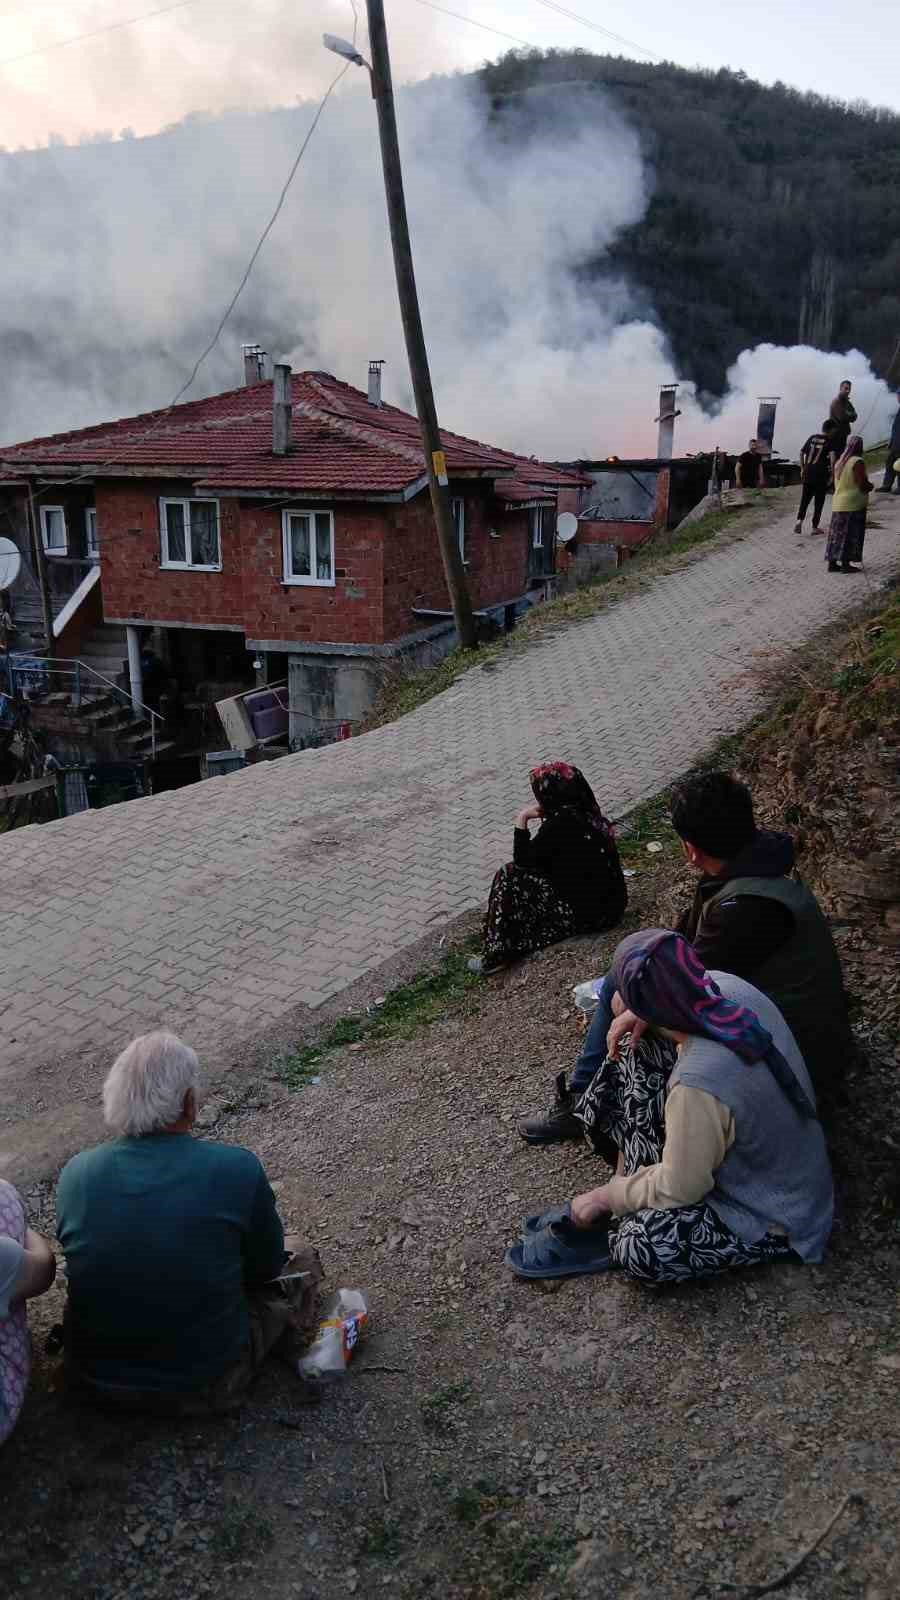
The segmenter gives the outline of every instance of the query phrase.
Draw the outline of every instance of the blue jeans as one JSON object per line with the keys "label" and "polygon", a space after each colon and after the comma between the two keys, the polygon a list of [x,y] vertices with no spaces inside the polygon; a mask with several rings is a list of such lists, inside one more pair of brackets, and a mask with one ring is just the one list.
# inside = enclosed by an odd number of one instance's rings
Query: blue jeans
{"label": "blue jeans", "polygon": [[590,1023],[583,1046],[570,1079],[569,1088],[572,1093],[579,1096],[583,1094],[607,1055],[607,1035],[613,1019],[612,1010],[612,999],[617,987],[608,973],[604,978],[599,993],[597,1006]]}

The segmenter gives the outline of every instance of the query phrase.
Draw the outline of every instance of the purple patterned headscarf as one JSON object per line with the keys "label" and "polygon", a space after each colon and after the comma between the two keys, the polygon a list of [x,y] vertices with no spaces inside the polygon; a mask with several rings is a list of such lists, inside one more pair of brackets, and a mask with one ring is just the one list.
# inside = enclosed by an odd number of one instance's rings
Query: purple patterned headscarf
{"label": "purple patterned headscarf", "polygon": [[704,1036],[734,1051],[748,1065],[763,1060],[794,1106],[805,1116],[816,1116],[815,1106],[754,1011],[724,997],[688,942],[680,935],[664,929],[647,929],[627,937],[618,946],[611,965],[611,975],[626,1006],[644,1021],[677,1032]]}

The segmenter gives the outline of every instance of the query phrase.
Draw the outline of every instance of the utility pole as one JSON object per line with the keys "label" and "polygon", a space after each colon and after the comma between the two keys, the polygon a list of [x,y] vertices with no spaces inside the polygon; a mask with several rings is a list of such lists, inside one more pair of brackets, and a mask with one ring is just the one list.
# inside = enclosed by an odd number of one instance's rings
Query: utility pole
{"label": "utility pole", "polygon": [[53,613],[50,593],[46,559],[41,534],[34,490],[34,481],[30,477],[27,481],[27,516],[35,575],[37,579],[40,595],[43,627],[45,636],[45,653],[47,657],[53,657],[55,653],[55,643],[53,631]]}
{"label": "utility pole", "polygon": [[383,0],[367,0],[368,27],[372,57],[371,72],[372,90],[376,105],[391,240],[407,353],[422,436],[432,505],[445,575],[461,647],[474,648],[477,643],[475,622],[451,508],[445,460],[439,430],[417,293],[402,176]]}

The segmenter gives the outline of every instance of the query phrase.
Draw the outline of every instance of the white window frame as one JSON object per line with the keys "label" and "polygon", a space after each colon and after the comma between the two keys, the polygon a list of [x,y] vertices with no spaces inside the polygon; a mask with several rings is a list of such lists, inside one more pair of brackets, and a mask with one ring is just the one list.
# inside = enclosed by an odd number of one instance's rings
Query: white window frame
{"label": "white window frame", "polygon": [[[41,536],[44,552],[49,555],[66,555],[68,551],[68,530],[66,514],[64,506],[47,504],[40,507]],[[63,526],[63,545],[50,545],[49,540],[48,517],[52,512],[58,512],[62,518]]]}
{"label": "white window frame", "polygon": [[544,513],[547,508],[543,506],[539,506],[531,508],[531,544],[533,549],[544,549]]}
{"label": "white window frame", "polygon": [[[170,570],[209,571],[214,572],[222,570],[219,502],[216,498],[204,496],[175,497],[161,497],[159,501],[161,567]],[[194,563],[191,559],[191,529],[190,506],[195,503],[215,506],[217,544],[219,560],[211,564]],[[168,552],[168,509],[171,504],[183,507],[184,519],[186,560],[170,560]]]}
{"label": "white window frame", "polygon": [[[336,582],[335,573],[336,566],[334,513],[329,509],[319,506],[307,507],[295,506],[282,510],[283,584],[291,586],[334,587]],[[291,528],[290,519],[296,516],[313,518],[310,530],[310,561],[311,571],[309,575],[293,575],[291,568]],[[317,577],[318,556],[317,535],[315,520],[316,516],[327,516],[329,520],[331,575],[327,578]]]}
{"label": "white window frame", "polygon": [[451,497],[451,506],[457,537],[460,557],[463,562],[466,558],[465,547],[465,501],[463,497]]}
{"label": "white window frame", "polygon": [[97,512],[95,507],[86,507],[85,514],[86,550],[89,558],[93,560],[99,560],[100,556],[99,537],[97,519]]}

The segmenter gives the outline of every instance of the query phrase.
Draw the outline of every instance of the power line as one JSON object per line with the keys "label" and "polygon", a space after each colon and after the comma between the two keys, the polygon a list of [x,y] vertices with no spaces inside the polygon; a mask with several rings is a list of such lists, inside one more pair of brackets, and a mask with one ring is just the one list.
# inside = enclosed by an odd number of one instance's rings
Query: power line
{"label": "power line", "polygon": [[15,55],[0,59],[0,67],[6,66],[29,59],[91,39],[110,32],[118,30],[184,9],[198,3],[198,0],[173,0],[175,2],[137,16],[111,23],[46,45],[35,47]]}
{"label": "power line", "polygon": [[588,28],[614,41],[636,50],[640,53],[652,59],[661,59],[651,51],[638,43],[608,29],[594,21],[581,15],[558,3],[554,0],[537,0],[537,3]]}
{"label": "power line", "polygon": [[532,42],[499,30],[474,18],[450,9],[431,0],[417,0],[417,3],[425,5],[437,12],[489,32],[501,38],[523,46],[527,48],[538,48]]}
{"label": "power line", "polygon": [[[318,106],[283,186],[274,210],[253,251],[241,279],[218,324],[212,339],[197,359],[188,378],[161,413],[156,416],[153,423],[143,434],[131,439],[130,443],[142,442],[151,437],[163,425],[169,414],[193,384],[201,367],[215,347],[247,283],[262,249],[276,222],[300,164],[332,93],[353,63],[347,62],[330,82]],[[35,500],[57,489],[94,477],[107,468],[117,464],[113,459],[104,462],[92,464],[70,478],[51,482],[33,496]],[[354,18],[353,41],[355,46],[359,23],[356,0],[350,0]],[[183,5],[193,0],[181,0]]]}
{"label": "power line", "polygon": [[251,256],[245,271],[208,345],[196,361],[189,377],[173,398],[168,409],[174,407],[193,384],[200,368],[216,346],[221,335],[248,281],[257,259],[280,214],[289,190],[310,141],[332,93],[353,63],[348,61],[331,82],[321,100],[282,189],[276,206]]}

